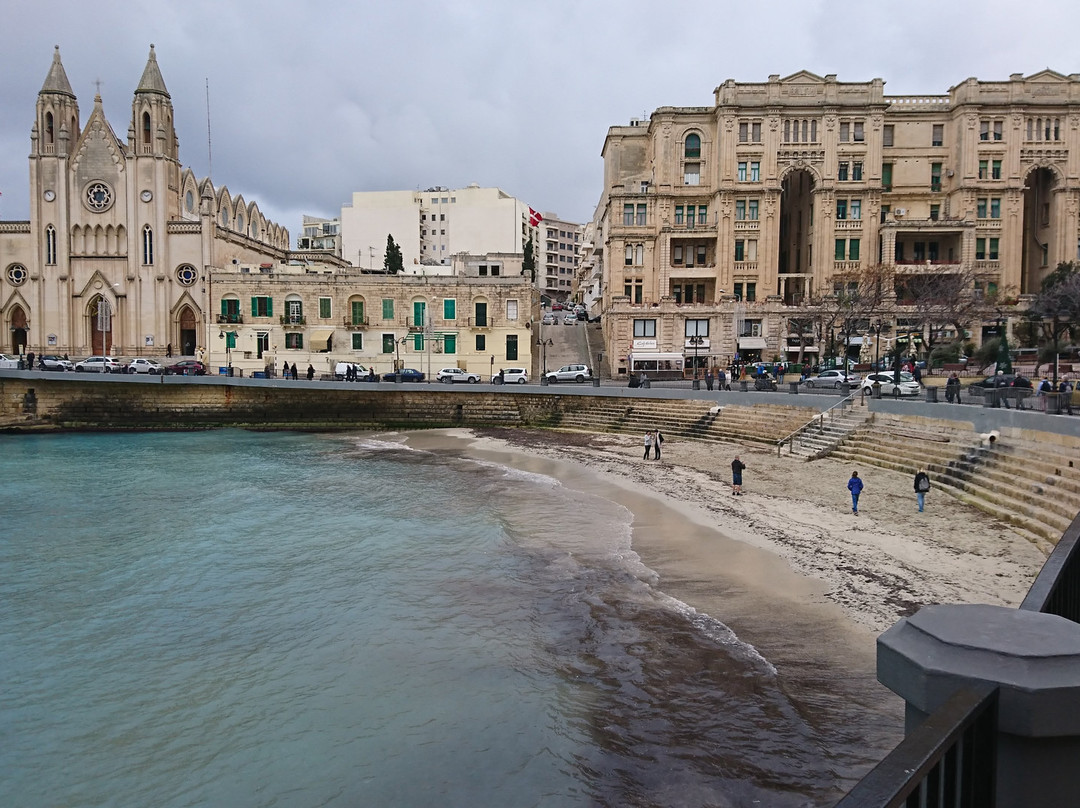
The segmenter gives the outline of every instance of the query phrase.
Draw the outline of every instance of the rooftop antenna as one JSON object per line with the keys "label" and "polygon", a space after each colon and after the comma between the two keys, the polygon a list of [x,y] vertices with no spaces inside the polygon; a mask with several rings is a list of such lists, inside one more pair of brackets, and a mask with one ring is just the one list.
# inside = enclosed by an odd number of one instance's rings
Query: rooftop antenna
{"label": "rooftop antenna", "polygon": [[207,131],[208,145],[208,177],[212,179],[212,153],[211,130],[210,107],[209,82],[208,77],[205,79],[206,97]]}

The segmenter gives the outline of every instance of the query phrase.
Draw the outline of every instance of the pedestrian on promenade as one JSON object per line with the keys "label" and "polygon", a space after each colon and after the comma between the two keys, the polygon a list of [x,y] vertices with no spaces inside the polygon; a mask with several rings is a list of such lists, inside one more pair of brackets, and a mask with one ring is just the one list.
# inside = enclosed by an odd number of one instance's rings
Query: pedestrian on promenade
{"label": "pedestrian on promenade", "polygon": [[651,450],[653,445],[653,434],[651,430],[647,430],[644,436],[644,452],[643,459],[648,460],[650,457]]}
{"label": "pedestrian on promenade", "polygon": [[283,379],[288,379],[289,375],[289,366],[287,362],[283,362],[282,370],[281,375]]}
{"label": "pedestrian on promenade", "polygon": [[658,429],[653,432],[653,439],[654,459],[659,460],[661,457],[661,448],[664,438],[661,431]]}
{"label": "pedestrian on promenade", "polygon": [[705,379],[708,392],[713,390],[714,377],[712,369],[708,368],[705,374]]}
{"label": "pedestrian on promenade", "polygon": [[945,390],[946,400],[950,403],[960,403],[961,386],[957,373],[953,372],[948,379],[945,386]]}
{"label": "pedestrian on promenade", "polygon": [[296,364],[294,362],[291,367],[291,377],[294,381],[298,379],[298,373]]}
{"label": "pedestrian on promenade", "polygon": [[173,354],[172,349],[172,344],[171,342],[167,344],[166,349],[166,357],[171,358]]}
{"label": "pedestrian on promenade", "polygon": [[314,366],[309,363],[309,366],[307,370],[307,379],[312,381],[315,373]]}
{"label": "pedestrian on promenade", "polygon": [[925,495],[930,489],[930,479],[924,468],[920,468],[915,475],[914,480],[914,489],[917,495],[918,511],[923,513],[925,502]]}
{"label": "pedestrian on promenade", "polygon": [[741,462],[740,457],[736,455],[731,465],[732,471],[732,493],[737,496],[742,495],[741,487],[742,485],[742,474],[747,465]]}
{"label": "pedestrian on promenade", "polygon": [[923,386],[922,379],[922,373],[921,369],[917,363],[916,363],[912,372],[914,380],[921,386]]}
{"label": "pedestrian on promenade", "polygon": [[1059,383],[1058,391],[1060,403],[1059,412],[1063,411],[1072,416],[1072,395],[1073,387],[1067,376],[1063,377]]}
{"label": "pedestrian on promenade", "polygon": [[729,389],[727,381],[727,376],[724,370],[720,368],[717,368],[717,390],[724,390]]}
{"label": "pedestrian on promenade", "polygon": [[858,471],[853,471],[847,486],[852,498],[852,513],[858,516],[858,503],[860,495],[863,489],[863,481],[858,475]]}

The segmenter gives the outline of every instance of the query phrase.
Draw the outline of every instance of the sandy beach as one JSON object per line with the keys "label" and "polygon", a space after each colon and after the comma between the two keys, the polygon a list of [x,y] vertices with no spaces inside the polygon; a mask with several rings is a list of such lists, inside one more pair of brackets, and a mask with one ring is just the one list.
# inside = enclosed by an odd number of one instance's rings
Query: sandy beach
{"label": "sandy beach", "polygon": [[[1019,604],[1045,559],[1044,553],[1004,524],[932,488],[924,512],[918,513],[912,478],[889,470],[825,459],[807,462],[758,445],[716,444],[665,438],[662,461],[642,460],[642,436],[500,430],[441,432],[469,443],[469,450],[512,465],[550,472],[566,485],[603,487],[635,513],[633,548],[661,577],[665,590],[702,612],[716,614],[720,597],[730,625],[734,593],[746,602],[735,611],[745,620],[758,616],[745,630],[761,633],[781,610],[787,635],[793,618],[846,622],[857,647],[924,605],[942,603]],[[852,515],[846,483],[855,468],[866,483],[858,516]],[[731,495],[730,462],[737,453],[746,465],[742,497]],[[410,442],[427,442],[436,436],[412,433]]]}

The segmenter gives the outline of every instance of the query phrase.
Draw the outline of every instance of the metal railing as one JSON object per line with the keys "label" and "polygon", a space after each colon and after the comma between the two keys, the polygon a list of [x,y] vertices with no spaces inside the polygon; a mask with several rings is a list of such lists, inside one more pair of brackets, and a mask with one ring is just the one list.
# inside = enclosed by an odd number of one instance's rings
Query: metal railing
{"label": "metal railing", "polygon": [[[998,685],[987,683],[977,688],[959,690],[911,733],[837,804],[835,808],[898,808],[902,806],[937,806],[941,808],[994,808],[997,768],[996,764],[997,708]],[[1025,610],[1056,615],[1080,624],[1080,517],[1079,513],[1056,545],[1019,608]]]}
{"label": "metal railing", "polygon": [[[855,395],[850,393],[836,404],[821,412],[808,422],[791,433],[783,437],[776,442],[778,456],[782,454],[782,448],[786,442],[789,446],[789,453],[794,453],[795,438],[812,428],[817,427],[817,432],[824,431],[826,418],[830,420],[843,416],[847,407],[854,405]],[[838,413],[833,411],[839,409]]]}

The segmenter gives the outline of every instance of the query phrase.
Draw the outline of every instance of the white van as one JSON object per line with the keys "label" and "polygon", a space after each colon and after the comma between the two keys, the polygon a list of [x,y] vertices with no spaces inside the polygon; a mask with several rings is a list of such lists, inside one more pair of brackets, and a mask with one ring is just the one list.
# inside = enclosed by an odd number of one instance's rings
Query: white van
{"label": "white van", "polygon": [[338,362],[335,366],[334,374],[336,380],[341,381],[345,380],[347,371],[350,366],[355,369],[357,379],[368,374],[368,369],[363,365],[356,363]]}

